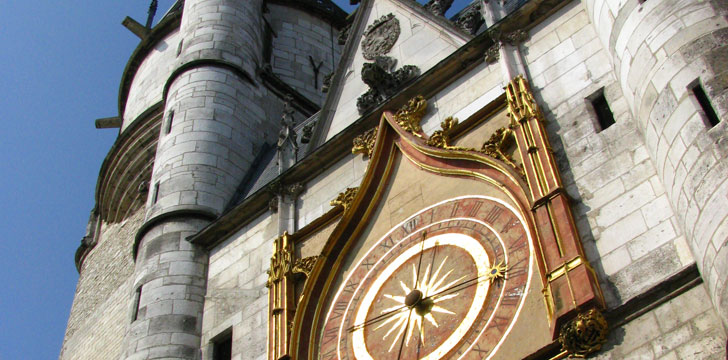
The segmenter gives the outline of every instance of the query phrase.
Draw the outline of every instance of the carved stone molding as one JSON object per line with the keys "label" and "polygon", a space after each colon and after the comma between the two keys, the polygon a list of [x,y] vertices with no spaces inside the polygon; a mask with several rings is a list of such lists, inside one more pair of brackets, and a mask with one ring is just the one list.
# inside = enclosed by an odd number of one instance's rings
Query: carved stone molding
{"label": "carved stone molding", "polygon": [[608,331],[608,325],[605,319],[599,310],[592,309],[586,312],[578,314],[577,317],[566,323],[562,327],[558,338],[563,350],[568,352],[571,357],[582,358],[601,349],[602,345],[606,343],[606,338]]}
{"label": "carved stone molding", "polygon": [[498,42],[486,50],[485,56],[485,60],[487,64],[492,64],[498,61],[500,56],[500,51],[499,51],[501,46],[500,42]]}
{"label": "carved stone molding", "polygon": [[340,45],[345,45],[348,38],[352,25],[353,24],[349,24],[340,30],[340,31],[337,38],[337,43]]}
{"label": "carved stone molding", "polygon": [[374,63],[364,63],[361,72],[362,81],[369,86],[369,90],[360,96],[357,100],[357,107],[360,114],[362,114],[382,103],[389,97],[393,95],[409,82],[419,76],[420,72],[418,67],[411,65],[406,65],[397,71],[392,71],[396,63],[394,58],[379,56]]}
{"label": "carved stone molding", "polygon": [[425,4],[425,8],[432,13],[438,16],[444,16],[448,9],[451,7],[454,0],[432,0]]}
{"label": "carved stone molding", "polygon": [[353,188],[348,188],[343,192],[338,195],[336,199],[330,201],[330,206],[338,206],[342,207],[346,211],[350,207],[358,191],[358,186]]}
{"label": "carved stone molding", "polygon": [[502,33],[499,27],[494,27],[487,30],[488,35],[494,42],[502,44],[506,44],[515,46],[520,44],[529,39],[528,32],[521,29],[506,33]]}
{"label": "carved stone molding", "polygon": [[401,31],[398,19],[391,13],[381,17],[368,26],[363,35],[362,48],[363,57],[368,60],[373,60],[378,56],[384,55],[388,53],[396,42],[399,36]]}
{"label": "carved stone molding", "polygon": [[334,74],[333,72],[324,76],[323,80],[322,81],[322,86],[321,91],[324,93],[328,93],[329,90],[331,86],[331,82]]}
{"label": "carved stone molding", "polygon": [[357,154],[361,153],[366,157],[371,157],[374,146],[376,139],[378,128],[379,127],[375,127],[371,129],[356,137],[353,141],[352,154]]}
{"label": "carved stone molding", "polygon": [[467,33],[474,35],[480,27],[484,22],[483,17],[481,13],[481,4],[476,4],[464,10],[455,22],[458,27]]}
{"label": "carved stone molding", "polygon": [[419,137],[422,137],[420,133],[422,130],[420,124],[421,121],[426,112],[427,106],[427,101],[423,96],[419,95],[414,98],[410,99],[408,103],[397,111],[394,117],[396,122],[405,130]]}

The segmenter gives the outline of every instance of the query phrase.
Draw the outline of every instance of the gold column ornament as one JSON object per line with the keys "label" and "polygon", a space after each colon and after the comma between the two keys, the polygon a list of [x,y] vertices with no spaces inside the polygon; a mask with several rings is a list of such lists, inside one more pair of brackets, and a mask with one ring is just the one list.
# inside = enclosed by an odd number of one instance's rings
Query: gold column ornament
{"label": "gold column ornament", "polygon": [[378,129],[378,126],[371,129],[356,137],[353,141],[352,154],[356,154],[360,153],[367,157],[371,157],[375,143]]}
{"label": "gold column ornament", "polygon": [[268,280],[266,285],[269,289],[269,360],[276,360],[289,358],[290,323],[295,313],[295,308],[292,273],[293,263],[293,243],[288,233],[284,232],[281,236],[275,239]]}
{"label": "gold column ornament", "polygon": [[398,110],[394,116],[395,121],[405,130],[418,137],[423,137],[420,133],[422,131],[420,123],[427,109],[427,102],[423,96],[419,95],[409,100],[407,104]]}
{"label": "gold column ornament", "polygon": [[571,357],[584,358],[594,352],[599,351],[606,342],[606,338],[608,330],[608,325],[601,312],[595,309],[592,309],[586,312],[578,314],[576,318],[563,325],[559,337],[559,341],[562,346],[562,350],[568,352]]}
{"label": "gold column ornament", "polygon": [[[545,119],[534,98],[527,81],[523,76],[517,76],[506,87],[509,116],[511,120],[510,131],[515,137],[532,198],[532,211],[537,228],[539,250],[541,254],[542,268],[543,291],[551,327],[553,338],[573,339],[573,335],[563,335],[564,323],[581,313],[578,318],[583,320],[574,324],[576,333],[581,333],[585,325],[584,311],[594,308],[604,308],[603,296],[595,273],[586,258],[579,235],[574,222],[568,198],[562,184],[553,154],[543,124]],[[599,322],[594,320],[587,324]]]}
{"label": "gold column ornament", "polygon": [[330,201],[330,206],[338,206],[342,207],[344,211],[348,210],[352,203],[358,191],[358,186],[353,188],[348,188],[343,192],[338,195],[336,199]]}

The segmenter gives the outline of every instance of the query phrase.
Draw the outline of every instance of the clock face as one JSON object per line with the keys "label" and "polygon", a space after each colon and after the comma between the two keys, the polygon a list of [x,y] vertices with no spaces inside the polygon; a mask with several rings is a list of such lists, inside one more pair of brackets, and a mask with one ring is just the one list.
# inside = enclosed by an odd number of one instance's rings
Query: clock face
{"label": "clock face", "polygon": [[450,200],[423,210],[398,226],[376,242],[350,271],[348,277],[339,289],[327,314],[319,353],[321,359],[434,359],[485,358],[494,352],[510,329],[519,312],[531,273],[529,235],[522,218],[502,201],[483,197],[469,197]]}

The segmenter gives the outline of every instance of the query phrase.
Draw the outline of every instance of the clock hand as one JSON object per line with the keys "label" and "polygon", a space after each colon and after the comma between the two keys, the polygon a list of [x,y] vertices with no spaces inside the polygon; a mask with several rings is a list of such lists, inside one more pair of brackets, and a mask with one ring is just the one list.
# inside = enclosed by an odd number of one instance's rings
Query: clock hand
{"label": "clock hand", "polygon": [[363,322],[359,324],[354,325],[348,328],[347,331],[352,332],[356,331],[365,327],[372,324],[377,323],[386,319],[391,316],[401,312],[410,308],[405,305],[402,306],[388,312],[379,315]]}
{"label": "clock hand", "polygon": [[412,313],[411,308],[410,310],[410,314],[409,312],[408,317],[406,325],[404,328],[403,336],[401,341],[397,360],[401,360],[402,350],[405,343],[405,339],[409,337],[410,327],[409,329]]}
{"label": "clock hand", "polygon": [[502,261],[497,265],[493,266],[487,274],[466,280],[462,282],[449,287],[435,294],[426,297],[426,299],[434,299],[448,294],[457,291],[464,289],[471,286],[475,285],[484,280],[488,280],[488,281],[499,278],[503,278],[506,270],[506,268]]}
{"label": "clock hand", "polygon": [[419,257],[418,265],[416,275],[415,283],[413,289],[418,289],[419,281],[419,277],[422,263],[422,259],[424,251],[424,240],[426,239],[426,235],[427,235],[426,231],[423,231],[421,243],[421,249]]}

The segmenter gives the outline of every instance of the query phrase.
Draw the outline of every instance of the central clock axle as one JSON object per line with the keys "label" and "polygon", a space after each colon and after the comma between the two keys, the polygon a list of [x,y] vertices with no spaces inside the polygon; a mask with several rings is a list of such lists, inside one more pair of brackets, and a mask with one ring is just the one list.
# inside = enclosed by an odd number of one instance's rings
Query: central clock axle
{"label": "central clock axle", "polygon": [[412,308],[416,306],[421,302],[423,294],[420,290],[414,289],[405,297],[405,305],[410,308]]}

